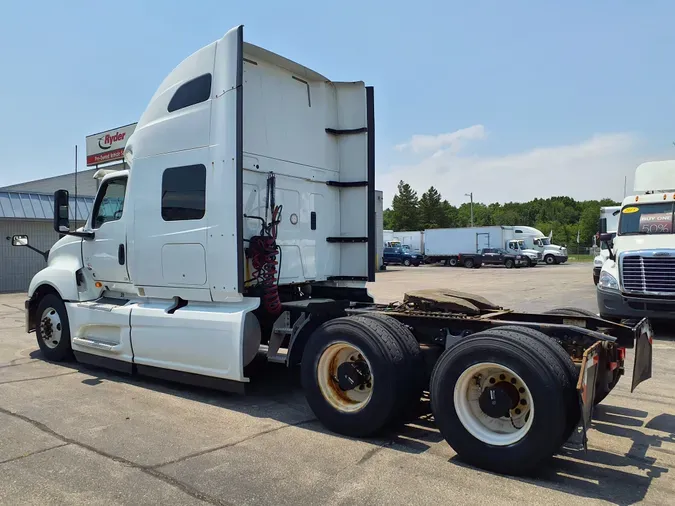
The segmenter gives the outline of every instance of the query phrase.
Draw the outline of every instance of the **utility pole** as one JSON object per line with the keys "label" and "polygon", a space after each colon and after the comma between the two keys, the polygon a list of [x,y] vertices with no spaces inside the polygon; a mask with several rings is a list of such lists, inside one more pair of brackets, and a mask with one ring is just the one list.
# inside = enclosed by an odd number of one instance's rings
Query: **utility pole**
{"label": "utility pole", "polygon": [[75,193],[75,230],[77,227],[78,204],[77,198],[78,194],[78,154],[77,145],[75,145],[75,183],[74,187]]}
{"label": "utility pole", "polygon": [[473,192],[465,194],[465,196],[470,196],[470,226],[472,227],[474,226],[474,222],[473,203]]}
{"label": "utility pole", "polygon": [[626,197],[627,185],[627,176],[625,176],[624,179],[624,198]]}

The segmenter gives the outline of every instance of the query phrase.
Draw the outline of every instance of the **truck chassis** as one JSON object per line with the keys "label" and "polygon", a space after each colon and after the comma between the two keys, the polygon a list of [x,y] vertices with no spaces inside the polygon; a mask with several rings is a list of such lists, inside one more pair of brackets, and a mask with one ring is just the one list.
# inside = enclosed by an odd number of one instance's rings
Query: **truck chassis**
{"label": "truck chassis", "polygon": [[[604,321],[588,311],[565,307],[541,314],[515,312],[495,305],[481,297],[450,290],[423,290],[407,293],[402,303],[376,305],[364,290],[316,286],[312,298],[296,297],[284,292],[281,315],[274,317],[261,308],[256,313],[265,337],[260,348],[269,361],[300,367],[303,387],[307,401],[319,420],[332,431],[352,437],[368,437],[403,418],[427,391],[435,421],[444,438],[465,461],[482,468],[506,474],[525,474],[565,445],[576,449],[585,448],[593,407],[611,391],[623,374],[627,348],[636,348],[632,389],[651,376],[652,332],[648,319],[620,324]],[[54,295],[26,302],[27,331],[36,330],[38,343],[46,358],[60,361],[71,355],[66,313],[55,306],[44,310],[45,300],[53,300]],[[75,351],[75,357],[82,363],[231,391],[244,392],[244,383],[128,363],[111,363],[99,356]],[[58,317],[59,336],[67,344],[50,344]],[[190,306],[185,300],[175,310]]]}

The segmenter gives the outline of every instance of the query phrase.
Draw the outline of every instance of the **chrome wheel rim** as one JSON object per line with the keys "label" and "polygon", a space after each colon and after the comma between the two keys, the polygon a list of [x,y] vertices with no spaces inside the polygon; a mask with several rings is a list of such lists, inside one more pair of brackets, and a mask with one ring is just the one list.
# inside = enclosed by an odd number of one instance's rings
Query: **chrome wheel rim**
{"label": "chrome wheel rim", "polygon": [[53,308],[49,307],[43,311],[40,321],[40,329],[41,331],[40,336],[47,347],[52,349],[57,347],[60,342],[62,336],[63,326],[58,312]]}
{"label": "chrome wheel rim", "polygon": [[[364,353],[357,347],[345,342],[338,342],[330,345],[324,350],[319,358],[317,368],[317,379],[320,390],[325,400],[336,410],[345,413],[353,413],[362,410],[369,402],[372,397],[374,379],[370,365]],[[358,366],[368,380],[354,388],[345,390],[340,387],[338,376],[338,370],[341,365],[350,363]]]}

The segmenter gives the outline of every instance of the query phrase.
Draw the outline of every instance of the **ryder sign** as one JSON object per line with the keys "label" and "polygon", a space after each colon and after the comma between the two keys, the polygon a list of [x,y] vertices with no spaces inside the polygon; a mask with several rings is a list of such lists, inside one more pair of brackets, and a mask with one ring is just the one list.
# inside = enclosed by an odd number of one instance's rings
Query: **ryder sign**
{"label": "ryder sign", "polygon": [[126,143],[136,127],[136,123],[131,124],[107,131],[91,135],[86,137],[86,148],[87,166],[97,165],[122,159]]}

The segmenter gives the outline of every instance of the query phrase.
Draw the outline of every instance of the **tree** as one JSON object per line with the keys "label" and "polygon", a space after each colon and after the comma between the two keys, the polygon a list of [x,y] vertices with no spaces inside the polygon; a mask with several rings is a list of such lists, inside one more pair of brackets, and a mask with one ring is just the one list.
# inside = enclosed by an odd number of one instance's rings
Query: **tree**
{"label": "tree", "polygon": [[419,200],[416,193],[410,185],[401,180],[398,185],[398,192],[394,197],[392,203],[392,228],[396,231],[408,231],[419,230]]}
{"label": "tree", "polygon": [[445,219],[443,206],[441,200],[441,194],[432,186],[422,196],[419,201],[419,214],[420,226],[425,229],[430,228],[440,228],[447,220]]}
{"label": "tree", "polygon": [[383,211],[383,228],[386,230],[392,230],[394,225],[393,218],[393,211],[389,208],[388,208]]}

